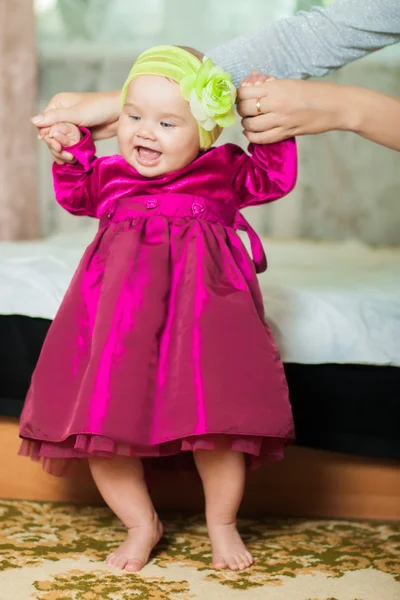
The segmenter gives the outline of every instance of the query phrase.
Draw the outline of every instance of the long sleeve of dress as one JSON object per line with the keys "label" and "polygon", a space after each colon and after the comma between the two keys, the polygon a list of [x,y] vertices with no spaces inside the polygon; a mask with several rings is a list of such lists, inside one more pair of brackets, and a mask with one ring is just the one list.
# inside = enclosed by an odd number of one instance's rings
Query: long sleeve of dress
{"label": "long sleeve of dress", "polygon": [[275,21],[248,35],[238,37],[206,53],[216,63],[230,72],[236,85],[253,69],[280,78],[292,78],[297,79],[324,75],[371,52],[400,41],[400,0],[336,0],[333,4],[323,8],[314,6],[310,11],[298,13],[293,17]]}
{"label": "long sleeve of dress", "polygon": [[60,165],[53,163],[53,180],[56,199],[59,204],[66,210],[74,215],[96,217],[99,198],[99,176],[97,166],[100,160],[95,157],[95,146],[88,130],[81,127],[82,138],[78,143],[65,149],[73,155],[77,162],[73,164]]}
{"label": "long sleeve of dress", "polygon": [[282,197],[291,191],[296,183],[297,171],[297,158],[296,143],[293,138],[281,142],[265,145],[249,144],[250,156],[237,146],[231,146],[233,154],[233,188],[237,197],[237,204],[239,208],[270,202]]}

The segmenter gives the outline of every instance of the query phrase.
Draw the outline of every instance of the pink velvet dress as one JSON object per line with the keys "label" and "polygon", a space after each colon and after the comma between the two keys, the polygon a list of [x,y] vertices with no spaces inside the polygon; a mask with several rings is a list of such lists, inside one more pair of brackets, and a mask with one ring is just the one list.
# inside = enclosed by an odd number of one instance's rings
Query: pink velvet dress
{"label": "pink velvet dress", "polygon": [[[142,176],[119,156],[95,158],[95,147],[86,129],[80,143],[67,149],[77,158],[77,164],[52,167],[57,201],[70,213],[99,218],[99,232],[86,250],[45,340],[21,417],[20,434],[23,439],[19,453],[42,461],[45,469],[55,473],[71,459],[118,455],[156,457],[196,450],[226,447],[243,452],[253,466],[263,458],[280,459],[285,445],[294,439],[293,421],[282,362],[264,315],[263,301],[255,272],[267,269],[262,243],[238,211],[242,208],[275,200],[290,192],[296,181],[296,151],[294,139],[266,146],[250,146],[250,156],[237,146],[229,144],[207,150],[186,168],[150,179]],[[253,256],[249,255],[236,230],[248,232]]]}

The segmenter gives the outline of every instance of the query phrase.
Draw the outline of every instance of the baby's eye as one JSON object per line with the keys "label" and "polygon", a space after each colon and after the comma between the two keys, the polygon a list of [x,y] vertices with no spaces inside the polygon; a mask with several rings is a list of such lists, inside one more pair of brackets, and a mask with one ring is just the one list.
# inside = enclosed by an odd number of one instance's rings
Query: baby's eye
{"label": "baby's eye", "polygon": [[160,123],[163,128],[172,128],[173,126],[173,124],[166,122],[162,122]]}
{"label": "baby's eye", "polygon": [[140,117],[135,115],[129,115],[129,117],[135,121],[139,121],[140,119]]}

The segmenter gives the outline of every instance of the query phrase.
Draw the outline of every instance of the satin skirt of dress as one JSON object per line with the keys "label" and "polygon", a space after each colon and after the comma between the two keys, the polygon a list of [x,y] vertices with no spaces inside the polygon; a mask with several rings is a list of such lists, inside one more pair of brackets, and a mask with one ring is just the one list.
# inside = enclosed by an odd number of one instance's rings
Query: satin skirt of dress
{"label": "satin skirt of dress", "polygon": [[149,457],[167,456],[200,449],[228,448],[245,453],[247,461],[255,467],[262,458],[274,460],[282,458],[285,445],[294,439],[293,423],[284,371],[272,334],[265,321],[263,303],[253,263],[236,231],[221,220],[208,218],[206,209],[199,219],[183,210],[170,216],[161,210],[152,213],[125,208],[100,226],[98,234],[85,253],[46,338],[31,384],[21,418],[20,434],[23,439],[19,453],[41,461],[45,469],[57,475],[71,459],[94,456],[111,457],[115,455]]}

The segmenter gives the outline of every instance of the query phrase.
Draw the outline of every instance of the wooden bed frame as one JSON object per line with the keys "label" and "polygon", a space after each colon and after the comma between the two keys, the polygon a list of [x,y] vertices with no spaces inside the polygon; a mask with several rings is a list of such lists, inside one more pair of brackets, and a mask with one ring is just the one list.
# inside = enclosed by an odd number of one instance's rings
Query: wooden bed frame
{"label": "wooden bed frame", "polygon": [[[387,520],[400,520],[400,462],[372,459],[297,447],[288,448],[285,461],[272,464],[253,473],[249,479],[241,516],[270,515],[340,518],[367,518]],[[39,501],[62,501],[78,503],[97,504],[102,502],[90,475],[86,460],[74,466],[69,478],[57,478],[44,473],[39,464],[17,455],[19,444],[17,419],[2,417],[0,421],[0,438],[2,446],[0,454],[0,499],[25,499]],[[196,473],[188,472],[160,471],[152,477],[151,490],[157,509],[161,511],[203,511],[203,500],[201,487]]]}

